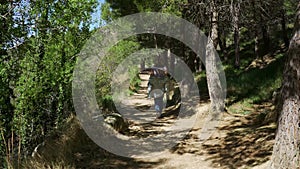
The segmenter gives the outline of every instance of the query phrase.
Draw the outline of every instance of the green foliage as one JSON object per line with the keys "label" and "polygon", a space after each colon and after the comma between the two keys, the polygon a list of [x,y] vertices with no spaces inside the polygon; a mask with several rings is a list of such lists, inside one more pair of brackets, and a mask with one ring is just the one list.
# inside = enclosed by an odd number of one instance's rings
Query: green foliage
{"label": "green foliage", "polygon": [[[113,74],[117,67],[123,65],[120,65],[125,58],[140,48],[139,43],[136,42],[132,40],[128,39],[129,40],[123,40],[121,41],[110,49],[108,53],[102,61],[99,66],[99,68],[97,72],[96,81],[96,93],[98,101],[98,104],[103,106],[105,107],[104,103],[106,103],[107,98],[111,98],[111,82]],[[129,69],[130,79],[137,80],[133,77],[135,77],[137,73],[137,69]]]}
{"label": "green foliage", "polygon": [[187,1],[185,0],[184,1],[180,0],[155,0],[151,1],[139,0],[106,0],[106,2],[102,5],[101,9],[102,13],[102,18],[107,21],[109,21],[114,18],[132,14],[139,12],[158,12],[171,13],[181,17],[182,14],[182,4],[187,3]]}
{"label": "green foliage", "polygon": [[[97,0],[49,1],[32,1],[23,0],[19,1],[5,1],[0,4],[0,44],[0,132],[4,134],[0,138],[0,158],[5,156],[5,143],[11,136],[15,137],[15,142],[21,141],[21,155],[28,155],[36,145],[40,143],[49,133],[58,128],[73,111],[71,95],[71,87],[72,75],[76,57],[86,40],[90,35],[91,14],[97,6]],[[287,32],[291,31],[297,0],[291,0],[279,1],[275,3],[270,0],[265,1],[246,1],[241,4],[240,32],[241,38],[241,70],[232,66],[233,60],[226,67],[229,103],[239,102],[246,107],[259,102],[269,99],[272,92],[281,86],[282,66],[283,55],[281,51],[275,55],[276,61],[261,69],[251,69],[245,70],[254,59],[254,29],[258,28],[260,49],[262,45],[262,28],[269,30],[271,44],[277,47],[280,42],[282,10],[286,17]],[[183,60],[188,61],[191,54],[185,46],[175,42],[164,36],[143,35],[121,41],[111,49],[100,64],[97,74],[96,87],[99,104],[113,110],[113,104],[110,84],[113,72],[122,62],[128,56],[139,49],[157,46],[163,48],[171,48],[171,52],[178,51],[179,55]],[[190,1],[184,0],[156,0],[152,1],[136,0],[107,0],[101,7],[103,21],[109,22],[118,17],[139,12],[163,12],[182,16],[196,24],[201,29],[209,33],[210,23],[205,19],[209,16],[207,4],[203,3],[194,4]],[[227,45],[228,55],[231,59],[234,55],[231,18],[229,12],[229,1],[215,1],[219,11],[219,29]],[[139,70],[135,67],[128,70],[132,90],[137,90],[140,80],[137,75]],[[198,76],[201,96],[207,93],[207,84],[204,71]],[[150,60],[145,64],[152,65],[154,61]],[[243,109],[243,113],[247,114],[249,110]],[[252,7],[251,2],[257,3]]]}
{"label": "green foliage", "polygon": [[109,3],[112,10],[111,14],[115,17],[119,17],[128,15],[139,12],[135,3],[134,4],[134,0],[106,0],[107,3]]}
{"label": "green foliage", "polygon": [[167,0],[169,1],[165,1],[162,8],[162,12],[169,13],[179,16],[182,16],[183,14],[183,9],[182,4],[185,4],[189,2],[186,0]]}
{"label": "green foliage", "polygon": [[130,90],[129,92],[133,91],[136,92],[139,90],[139,85],[141,81],[141,80],[138,75],[139,71],[140,70],[136,67],[133,68],[129,70],[130,84]]}
{"label": "green foliage", "polygon": [[164,6],[165,1],[163,0],[158,0],[148,1],[138,0],[134,0],[134,3],[137,7],[140,12],[150,12],[161,11],[163,4]]}
{"label": "green foliage", "polygon": [[248,70],[249,71],[242,72],[235,76],[234,77],[233,72],[227,74],[228,98],[230,104],[241,101],[249,103],[259,103],[267,100],[271,98],[273,91],[277,90],[281,86],[282,80],[282,76],[283,66],[282,62],[283,58],[278,56],[280,58],[261,69],[256,68]]}
{"label": "green foliage", "polygon": [[112,21],[112,20],[114,17],[112,13],[111,8],[109,3],[106,2],[102,4],[101,7],[101,17],[104,21],[108,22]]}
{"label": "green foliage", "polygon": [[[79,52],[85,41],[90,35],[89,28],[91,21],[91,14],[97,5],[97,0],[84,1],[80,0],[73,1],[37,1],[15,2],[18,7],[14,10],[18,13],[8,13],[7,16],[18,15],[6,25],[7,29],[0,31],[6,38],[1,37],[0,80],[0,102],[1,106],[0,113],[0,128],[4,136],[1,140],[0,149],[1,157],[4,157],[4,148],[2,143],[6,141],[10,137],[14,135],[16,142],[21,142],[21,155],[27,155],[31,153],[34,147],[38,144],[53,130],[59,127],[66,118],[73,112],[73,108],[71,96],[71,84],[73,69],[76,60],[76,56]],[[5,15],[9,8],[5,12],[1,3],[1,15]],[[26,18],[26,23],[33,26],[29,29],[24,22],[24,18]]]}
{"label": "green foliage", "polygon": [[[18,60],[22,57],[21,53],[24,49],[22,45],[19,45],[18,39],[24,35],[25,28],[19,25],[20,21],[14,17],[12,10],[12,6],[13,2],[9,1],[3,1],[0,5],[0,27],[1,25],[0,34],[0,95],[0,135],[0,168],[9,166],[2,162],[5,161],[6,152],[5,149],[7,148],[4,143],[5,143],[7,138],[11,137],[12,129],[12,121],[14,112],[14,108],[13,103],[15,97],[13,90],[18,77],[19,77],[20,71],[18,67]],[[19,51],[11,50],[17,43]],[[21,6],[19,10],[22,10]]]}

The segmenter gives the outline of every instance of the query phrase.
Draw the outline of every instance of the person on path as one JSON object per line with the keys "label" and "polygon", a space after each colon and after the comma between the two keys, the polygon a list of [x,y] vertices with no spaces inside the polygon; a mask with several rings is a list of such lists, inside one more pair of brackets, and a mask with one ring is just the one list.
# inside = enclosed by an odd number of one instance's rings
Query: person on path
{"label": "person on path", "polygon": [[164,94],[167,90],[167,73],[166,68],[162,69],[152,69],[150,72],[150,77],[149,79],[147,93],[148,91],[148,98],[154,98],[154,102],[156,113],[156,117],[159,118],[161,117],[162,111],[164,106],[163,97],[164,99]]}

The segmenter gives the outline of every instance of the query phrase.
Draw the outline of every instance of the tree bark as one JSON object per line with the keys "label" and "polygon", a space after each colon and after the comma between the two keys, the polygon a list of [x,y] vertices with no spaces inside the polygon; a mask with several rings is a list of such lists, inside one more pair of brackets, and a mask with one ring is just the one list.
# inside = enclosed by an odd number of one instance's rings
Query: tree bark
{"label": "tree bark", "polygon": [[[156,51],[158,48],[158,44],[157,37],[154,33],[153,36],[153,40]],[[155,57],[154,64],[155,65],[157,66],[158,65],[160,60],[160,56],[158,55]]]}
{"label": "tree bark", "polygon": [[170,59],[169,70],[168,71],[173,75],[174,75],[175,63],[175,56],[174,55],[170,53]]}
{"label": "tree bark", "polygon": [[216,48],[218,44],[218,14],[217,7],[214,1],[215,0],[211,0],[210,4],[211,14],[211,34],[210,36],[212,40],[213,44],[214,47]]}
{"label": "tree bark", "polygon": [[217,22],[218,14],[215,2],[211,0],[210,4],[211,14],[211,34],[209,38],[208,37],[208,41],[206,49],[206,57],[205,61],[207,77],[207,81],[210,99],[211,101],[211,106],[210,111],[215,112],[222,112],[224,109],[225,104],[224,103],[223,92],[221,83],[220,78],[218,72],[218,62],[216,53],[215,49],[218,43],[218,26]]}
{"label": "tree bark", "polygon": [[168,70],[169,60],[170,62],[171,50],[171,41],[170,37],[167,37],[165,41],[165,47],[166,49],[161,56],[160,61],[161,66],[159,67],[166,67]]}
{"label": "tree bark", "polygon": [[279,116],[277,134],[276,132],[275,144],[273,148],[273,152],[270,165],[270,168],[277,169],[281,169],[292,168],[299,169],[300,167],[300,102],[300,42],[300,2],[299,2],[297,10],[295,26],[295,33],[290,42],[287,61],[285,65],[282,90],[281,89],[282,104],[282,108],[281,112]]}
{"label": "tree bark", "polygon": [[[268,26],[266,24],[262,24],[264,25],[261,25],[261,27],[263,38],[264,46],[263,55],[267,54],[270,48],[270,39],[268,30]],[[266,22],[262,20],[261,22]]]}
{"label": "tree bark", "polygon": [[236,4],[232,3],[233,22],[234,36],[235,55],[235,67],[239,68],[240,64],[240,41],[239,24],[240,7],[240,1],[238,0]]}
{"label": "tree bark", "polygon": [[254,53],[257,59],[259,58],[259,55],[258,38],[259,40],[258,35],[258,27],[257,22],[256,7],[255,0],[250,1],[252,2],[252,10],[253,14],[254,26],[254,35],[255,33],[254,37],[255,35],[254,42]]}
{"label": "tree bark", "polygon": [[281,12],[281,18],[282,16],[281,21],[282,33],[282,37],[285,45],[285,47],[288,47],[289,45],[289,40],[287,34],[286,25],[286,21],[285,10],[283,6]]}
{"label": "tree bark", "polygon": [[196,62],[196,71],[197,73],[202,72],[203,68],[202,70],[202,64],[203,60],[202,62],[201,59],[197,57]]}
{"label": "tree bark", "polygon": [[262,55],[264,55],[269,51],[270,47],[270,39],[268,29],[268,25],[266,23],[266,19],[265,21],[262,15],[263,14],[260,14],[260,23],[262,24],[259,24],[261,29],[263,41],[264,44],[263,51]]}
{"label": "tree bark", "polygon": [[225,30],[224,26],[218,31],[219,35],[218,34],[219,38],[219,43],[221,51],[223,54],[224,60],[225,62],[228,61],[228,54],[227,49],[226,38],[226,34],[224,28]]}
{"label": "tree bark", "polygon": [[142,59],[140,63],[140,71],[144,70],[145,68],[145,59]]}

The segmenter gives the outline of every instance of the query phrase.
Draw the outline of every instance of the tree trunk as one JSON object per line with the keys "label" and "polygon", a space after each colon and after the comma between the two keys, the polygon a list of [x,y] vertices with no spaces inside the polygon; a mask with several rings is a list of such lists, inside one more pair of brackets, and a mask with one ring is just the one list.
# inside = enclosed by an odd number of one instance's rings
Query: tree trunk
{"label": "tree trunk", "polygon": [[288,58],[285,64],[285,68],[284,73],[282,90],[281,91],[281,95],[283,103],[281,112],[279,116],[278,125],[274,147],[270,165],[271,168],[278,169],[292,168],[299,169],[300,167],[300,102],[300,46],[300,8],[300,2],[299,2],[297,10],[295,26],[295,33],[293,37],[290,42],[290,45],[288,53]]}
{"label": "tree trunk", "polygon": [[[268,26],[266,24],[262,24],[261,27],[263,39],[264,44],[263,55],[264,55],[269,51],[270,47],[270,39],[268,30]],[[261,21],[261,23],[264,23],[265,22],[262,18]]]}
{"label": "tree trunk", "polygon": [[159,62],[159,67],[166,67],[168,70],[169,61],[171,53],[171,40],[168,36],[165,40],[165,45],[164,43],[165,51],[161,53]]}
{"label": "tree trunk", "polygon": [[234,37],[235,53],[235,67],[238,68],[239,68],[240,64],[240,41],[239,24],[240,7],[240,3],[238,0],[236,4],[232,3],[233,22],[234,33]]}
{"label": "tree trunk", "polygon": [[196,72],[196,60],[197,56],[196,55],[193,51],[189,50],[188,53],[187,64],[191,70],[192,72]]}
{"label": "tree trunk", "polygon": [[202,62],[200,58],[198,57],[197,56],[196,63],[196,71],[197,73],[202,72],[203,68],[202,70]]}
{"label": "tree trunk", "polygon": [[223,28],[218,31],[219,33],[219,43],[221,51],[223,54],[224,60],[225,62],[228,61],[227,45],[226,42],[226,34],[224,29],[224,25]]}
{"label": "tree trunk", "polygon": [[286,48],[287,47],[289,46],[289,40],[287,35],[286,24],[286,20],[285,11],[283,8],[281,11],[281,18],[282,16],[281,21],[282,33],[282,37]]}
{"label": "tree trunk", "polygon": [[259,57],[259,53],[258,38],[258,34],[256,29],[255,31],[254,46],[254,53],[256,58],[258,59]]}
{"label": "tree trunk", "polygon": [[258,11],[256,11],[255,0],[252,0],[252,10],[253,14],[254,26],[254,35],[255,33],[254,37],[255,35],[254,40],[254,53],[257,59],[259,58],[259,53],[258,49],[259,51],[258,42],[258,28],[256,12]]}
{"label": "tree trunk", "polygon": [[164,65],[167,69],[169,72],[169,65],[171,65],[171,57],[172,55],[170,46],[168,46],[166,57],[166,61]]}
{"label": "tree trunk", "polygon": [[144,70],[145,68],[145,59],[141,59],[140,66],[140,71]]}
{"label": "tree trunk", "polygon": [[[157,37],[154,33],[153,35],[154,44],[156,51],[158,48]],[[157,66],[159,64],[160,60],[160,55],[158,55],[155,57],[154,64],[155,65]]]}
{"label": "tree trunk", "polygon": [[217,7],[214,1],[215,0],[211,0],[211,6],[210,4],[211,12],[211,36],[210,36],[212,40],[213,44],[214,47],[217,48],[218,42],[218,16]]}
{"label": "tree trunk", "polygon": [[263,17],[261,13],[259,16],[260,17],[260,21],[259,23],[262,34],[263,46],[261,55],[263,56],[263,55],[267,54],[270,48],[270,39],[268,30],[268,26],[266,22],[267,22]]}
{"label": "tree trunk", "polygon": [[217,46],[218,38],[218,26],[217,21],[218,15],[217,10],[215,4],[216,3],[212,0],[210,3],[211,15],[211,34],[209,38],[208,37],[208,41],[206,49],[206,57],[205,61],[206,65],[207,81],[210,99],[211,101],[211,106],[210,111],[215,112],[219,112],[223,111],[225,104],[224,104],[222,88],[219,75],[218,72],[218,62],[216,53],[215,48]]}
{"label": "tree trunk", "polygon": [[175,62],[175,56],[174,55],[170,53],[170,59],[169,70],[168,71],[174,76]]}

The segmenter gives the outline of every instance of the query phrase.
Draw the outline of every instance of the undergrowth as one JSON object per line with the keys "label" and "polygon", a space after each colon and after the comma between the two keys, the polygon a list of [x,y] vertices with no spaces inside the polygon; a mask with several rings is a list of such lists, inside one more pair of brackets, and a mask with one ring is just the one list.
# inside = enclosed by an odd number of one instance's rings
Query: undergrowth
{"label": "undergrowth", "polygon": [[[242,60],[240,68],[233,67],[232,61],[223,62],[227,85],[226,106],[232,113],[245,114],[250,114],[251,112],[249,109],[255,104],[259,104],[272,99],[273,93],[281,87],[282,81],[284,62],[285,48],[280,48],[272,53],[270,53],[264,56],[265,60],[253,58],[253,53],[252,55],[249,53],[250,49],[244,49],[244,51],[241,51],[241,60]],[[208,99],[208,92],[207,85],[206,76],[205,72],[201,72],[196,75],[196,79],[198,84],[200,94],[200,98],[204,99]],[[232,107],[232,105],[239,104],[242,108],[238,110]]]}

